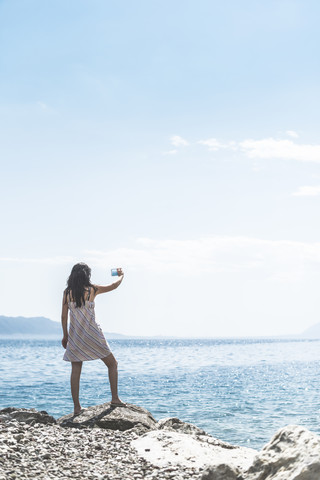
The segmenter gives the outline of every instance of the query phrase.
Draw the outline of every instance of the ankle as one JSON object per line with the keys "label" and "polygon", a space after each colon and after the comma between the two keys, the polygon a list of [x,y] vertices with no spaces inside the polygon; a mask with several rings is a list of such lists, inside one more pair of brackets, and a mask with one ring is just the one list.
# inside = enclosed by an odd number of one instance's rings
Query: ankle
{"label": "ankle", "polygon": [[119,397],[117,395],[116,397],[112,397],[111,402],[114,403],[120,403],[121,401]]}

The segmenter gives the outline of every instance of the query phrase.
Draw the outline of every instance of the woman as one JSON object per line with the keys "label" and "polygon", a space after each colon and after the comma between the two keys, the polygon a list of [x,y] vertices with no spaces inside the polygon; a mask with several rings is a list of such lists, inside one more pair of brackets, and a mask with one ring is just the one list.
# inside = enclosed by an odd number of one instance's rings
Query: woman
{"label": "woman", "polygon": [[[81,406],[79,400],[79,391],[80,377],[82,366],[82,362],[97,359],[101,359],[108,368],[110,386],[112,398],[111,403],[112,406],[124,406],[118,396],[118,379],[117,362],[111,351],[100,327],[95,320],[94,300],[97,295],[114,290],[121,284],[124,276],[122,269],[118,269],[119,280],[107,286],[100,286],[91,284],[91,269],[85,263],[79,263],[73,266],[70,276],[67,281],[67,287],[64,292],[63,296],[62,311],[62,324],[63,334],[62,345],[66,350],[63,359],[71,362],[72,366],[71,377],[71,391],[74,404],[74,414],[77,415],[81,412]],[[68,309],[70,312],[70,318],[69,333],[67,328],[68,318]]]}

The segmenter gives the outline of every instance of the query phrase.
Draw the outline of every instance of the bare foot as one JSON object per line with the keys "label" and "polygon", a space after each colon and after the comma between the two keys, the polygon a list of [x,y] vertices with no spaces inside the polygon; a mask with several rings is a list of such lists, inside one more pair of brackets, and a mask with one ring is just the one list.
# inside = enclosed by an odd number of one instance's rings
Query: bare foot
{"label": "bare foot", "polygon": [[117,406],[122,407],[127,406],[126,403],[123,402],[118,398],[114,399],[112,399],[110,403],[110,405],[115,407]]}
{"label": "bare foot", "polygon": [[74,409],[74,416],[80,415],[83,411],[84,410],[80,407],[81,408]]}

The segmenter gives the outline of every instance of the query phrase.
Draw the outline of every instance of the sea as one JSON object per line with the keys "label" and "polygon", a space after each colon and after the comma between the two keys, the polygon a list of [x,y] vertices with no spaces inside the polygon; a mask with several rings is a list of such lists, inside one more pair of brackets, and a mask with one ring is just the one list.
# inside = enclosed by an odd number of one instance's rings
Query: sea
{"label": "sea", "polygon": [[[109,340],[109,344],[119,364],[119,391],[121,400],[147,408],[156,419],[175,417],[198,426],[217,438],[233,444],[261,449],[281,427],[290,424],[302,425],[320,435],[320,340],[259,338],[235,339],[132,339]],[[72,412],[73,408],[69,387],[70,363],[61,360],[64,352],[59,339],[31,338],[1,338],[0,343],[0,408],[11,406],[45,410],[56,418]],[[81,376],[80,397],[83,408],[111,400],[107,369],[101,360],[84,362]]]}

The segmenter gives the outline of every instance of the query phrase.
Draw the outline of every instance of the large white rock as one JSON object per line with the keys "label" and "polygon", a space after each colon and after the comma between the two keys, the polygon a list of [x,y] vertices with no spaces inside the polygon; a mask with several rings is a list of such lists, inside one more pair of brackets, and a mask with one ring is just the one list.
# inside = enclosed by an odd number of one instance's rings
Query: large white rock
{"label": "large white rock", "polygon": [[303,427],[299,426],[290,425],[279,430],[271,440],[257,455],[252,465],[248,470],[245,476],[245,480],[320,480],[320,437]]}
{"label": "large white rock", "polygon": [[193,435],[167,430],[153,430],[132,441],[132,446],[137,450],[137,454],[154,465],[161,467],[168,465],[176,465],[200,467],[204,467],[208,465],[216,465],[227,464],[233,467],[238,471],[246,470],[252,463],[257,451],[249,448],[233,446],[220,441],[208,435]]}

